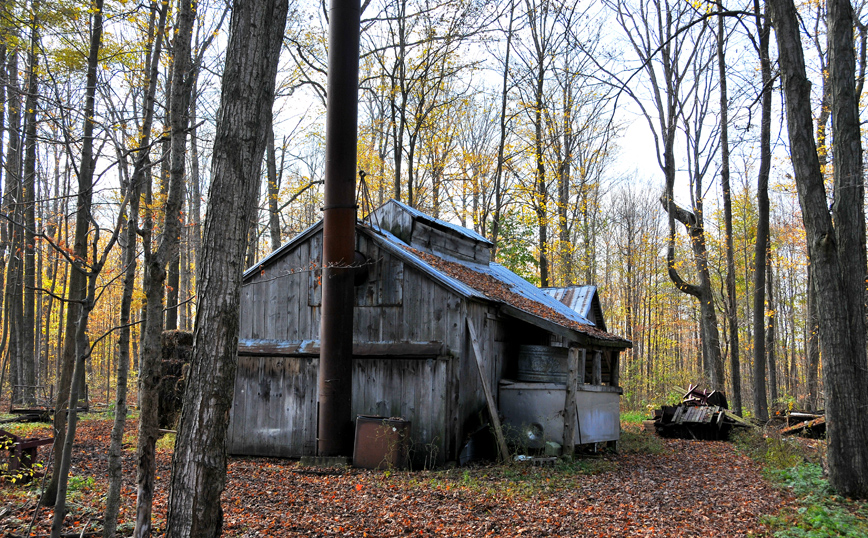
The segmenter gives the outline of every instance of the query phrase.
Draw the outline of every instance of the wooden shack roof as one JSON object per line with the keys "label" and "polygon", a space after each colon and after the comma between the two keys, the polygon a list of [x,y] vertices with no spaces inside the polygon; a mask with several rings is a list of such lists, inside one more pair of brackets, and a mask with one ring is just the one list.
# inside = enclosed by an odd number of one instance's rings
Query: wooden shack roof
{"label": "wooden shack roof", "polygon": [[604,331],[607,331],[601,304],[596,286],[590,285],[574,285],[565,287],[556,287],[542,288],[544,292],[558,300],[570,308],[578,312],[596,326]]}
{"label": "wooden shack roof", "polygon": [[[364,235],[384,250],[413,267],[437,283],[468,299],[496,303],[502,314],[521,320],[580,344],[622,348],[632,347],[631,342],[599,328],[582,313],[570,307],[496,262],[482,263],[420,250],[419,244],[412,246],[391,232],[374,225],[359,222],[356,227],[357,233]],[[277,249],[254,266],[244,272],[244,281],[265,270],[269,265],[318,232],[322,225],[320,221]],[[479,243],[485,249],[492,244],[471,230],[426,215],[393,200],[401,210],[406,210],[414,218],[423,218],[427,224],[451,234],[460,234]]]}

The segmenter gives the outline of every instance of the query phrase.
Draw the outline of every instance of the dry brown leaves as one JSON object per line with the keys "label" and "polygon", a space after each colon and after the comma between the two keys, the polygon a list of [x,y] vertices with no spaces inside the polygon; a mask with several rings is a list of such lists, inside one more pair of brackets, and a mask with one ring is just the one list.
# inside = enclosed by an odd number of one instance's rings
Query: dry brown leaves
{"label": "dry brown leaves", "polygon": [[428,253],[422,252],[409,247],[405,247],[431,266],[482,293],[492,300],[502,302],[544,319],[589,335],[606,340],[624,341],[615,335],[607,333],[589,325],[582,324],[572,320],[550,307],[535,301],[512,291],[508,285],[488,274],[478,272],[458,263],[448,261]]}
{"label": "dry brown leaves", "polygon": [[[761,515],[775,513],[790,501],[762,480],[758,467],[727,443],[666,440],[664,453],[653,455],[628,454],[608,456],[598,475],[570,474],[559,470],[522,467],[480,467],[467,470],[399,472],[306,469],[291,461],[271,459],[230,459],[226,492],[223,497],[225,536],[262,537],[313,537],[336,536],[369,537],[420,536],[456,537],[501,536],[511,537],[658,536],[735,536],[762,535]],[[86,523],[89,531],[98,528],[103,507],[109,422],[82,422],[78,439],[74,473],[79,476],[93,475],[95,484],[75,493],[66,532],[80,532]],[[22,536],[33,515],[33,503],[21,497],[21,486],[1,485],[0,496],[9,513],[0,523],[1,530]],[[155,515],[157,530],[164,528],[170,454],[159,454]],[[123,523],[133,521],[135,471],[132,452],[126,452]],[[32,533],[46,535],[51,518],[51,509],[41,509]]]}

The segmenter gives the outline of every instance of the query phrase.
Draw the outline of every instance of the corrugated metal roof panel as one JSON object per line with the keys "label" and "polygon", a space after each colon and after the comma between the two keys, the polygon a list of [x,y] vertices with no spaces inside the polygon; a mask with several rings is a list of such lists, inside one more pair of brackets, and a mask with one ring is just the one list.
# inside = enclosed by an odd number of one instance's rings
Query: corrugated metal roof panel
{"label": "corrugated metal roof panel", "polygon": [[590,318],[593,297],[597,290],[596,286],[589,285],[583,286],[571,286],[559,288],[543,288],[543,291],[548,295],[579,313],[586,318]]}
{"label": "corrugated metal roof panel", "polygon": [[512,291],[534,301],[549,307],[563,315],[569,319],[587,325],[594,325],[582,312],[569,307],[556,298],[550,295],[543,289],[537,287],[519,276],[500,264],[492,262],[489,267],[481,270],[477,268],[478,266],[465,265],[472,269],[490,274],[495,278],[508,285]]}

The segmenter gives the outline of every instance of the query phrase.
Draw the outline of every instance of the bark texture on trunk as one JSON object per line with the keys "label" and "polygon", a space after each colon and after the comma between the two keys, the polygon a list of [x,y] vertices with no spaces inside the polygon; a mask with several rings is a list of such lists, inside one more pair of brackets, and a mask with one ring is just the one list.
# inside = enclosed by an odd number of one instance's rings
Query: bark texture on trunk
{"label": "bark texture on trunk", "polygon": [[212,162],[212,181],[198,272],[199,293],[194,348],[175,449],[168,510],[167,537],[211,537],[220,535],[222,524],[220,497],[225,485],[226,462],[225,439],[237,365],[237,345],[241,279],[249,222],[256,208],[260,169],[267,138],[263,125],[267,125],[271,114],[278,58],[287,14],[287,0],[236,0],[233,4],[220,108]]}
{"label": "bark texture on trunk", "polygon": [[125,274],[119,322],[120,326],[117,377],[116,414],[111,436],[111,443],[109,451],[109,484],[104,521],[104,537],[109,538],[115,535],[120,505],[120,495],[122,483],[122,442],[127,412],[127,389],[129,366],[131,309],[137,267],[136,245],[138,237],[139,201],[143,184],[151,169],[149,154],[150,137],[153,120],[158,73],[167,14],[167,4],[154,4],[150,24],[149,35],[154,44],[146,59],[148,74],[148,83],[143,102],[144,117],[132,176],[128,188],[130,192],[130,207],[123,253]]}
{"label": "bark texture on trunk", "polygon": [[825,188],[815,143],[810,101],[810,83],[807,78],[796,10],[792,0],[772,0],[770,4],[776,33],[785,100],[790,148],[812,267],[820,325],[820,346],[822,350],[825,387],[830,484],[842,495],[868,497],[868,429],[857,427],[868,403],[864,387],[868,385],[864,321],[865,235],[860,137],[855,77],[852,7],[846,0],[832,0],[828,2],[830,74],[835,170],[835,195],[831,215],[827,208]]}
{"label": "bark texture on trunk", "polygon": [[27,405],[34,404],[35,388],[37,382],[36,353],[37,349],[35,345],[37,321],[35,289],[37,285],[35,238],[36,222],[36,182],[37,116],[39,40],[38,19],[39,1],[34,1],[31,5],[32,11],[30,49],[28,53],[28,72],[24,113],[25,140],[22,182],[22,189],[24,208],[24,263],[22,336],[21,343],[21,373],[23,402]]}
{"label": "bark texture on trunk", "polygon": [[[76,259],[87,259],[87,243],[91,214],[93,170],[93,147],[94,117],[98,59],[102,35],[102,14],[103,0],[95,0],[93,10],[87,72],[81,162],[78,172],[78,187],[73,246],[73,253]],[[87,285],[85,273],[79,267],[73,267],[68,278],[68,300],[67,317],[65,321],[65,334],[61,361],[54,420],[54,457],[57,466],[61,463],[67,428],[67,414],[76,356],[76,329],[80,319],[81,303],[85,298]],[[45,505],[55,505],[60,484],[61,473],[56,469],[40,501]],[[82,368],[81,375],[85,374]]]}
{"label": "bark texture on trunk", "polygon": [[717,34],[717,54],[720,84],[721,130],[720,140],[721,146],[721,183],[724,209],[726,254],[726,276],[725,280],[727,299],[726,311],[730,338],[730,358],[732,390],[730,396],[733,411],[738,415],[742,415],[742,406],[738,314],[738,307],[737,303],[732,220],[732,210],[730,176],[730,152],[728,138],[728,102],[725,48],[723,5],[721,3],[718,8],[721,13],[718,17]]}
{"label": "bark texture on trunk", "polygon": [[165,290],[164,285],[172,262],[176,267],[185,187],[184,183],[187,128],[189,124],[189,110],[195,69],[192,64],[191,43],[197,4],[194,0],[181,2],[175,27],[170,92],[169,124],[171,129],[170,140],[168,185],[162,185],[167,191],[162,230],[158,247],[152,255],[146,257],[145,269],[147,274],[145,290],[147,323],[144,329],[142,362],[140,372],[139,393],[141,413],[139,423],[137,453],[137,494],[135,538],[150,536],[152,532],[152,507],[154,490],[155,458],[155,445],[158,431],[158,388],[160,376],[162,313]]}
{"label": "bark texture on trunk", "polygon": [[815,410],[823,407],[819,401],[819,370],[820,360],[819,337],[819,322],[817,310],[817,303],[815,289],[813,285],[813,272],[809,262],[808,266],[807,321],[806,335],[807,361],[807,396],[808,410]]}
{"label": "bark texture on trunk", "polygon": [[[758,221],[754,268],[765,267],[769,221],[768,184],[771,160],[770,138],[771,126],[771,65],[769,57],[770,27],[767,17],[761,17],[759,0],[754,0],[754,8],[757,30],[759,34],[761,71],[763,86],[760,146],[760,163],[758,175]],[[755,416],[761,420],[768,420],[768,404],[766,384],[765,322],[765,270],[754,270],[753,321],[754,346],[753,383],[753,404]]]}
{"label": "bark texture on trunk", "polygon": [[266,163],[268,187],[267,191],[269,212],[269,230],[271,238],[271,247],[274,251],[281,246],[281,235],[278,202],[280,185],[277,172],[275,148],[274,147],[274,137],[273,124],[270,124],[268,130],[268,142],[266,152]]}

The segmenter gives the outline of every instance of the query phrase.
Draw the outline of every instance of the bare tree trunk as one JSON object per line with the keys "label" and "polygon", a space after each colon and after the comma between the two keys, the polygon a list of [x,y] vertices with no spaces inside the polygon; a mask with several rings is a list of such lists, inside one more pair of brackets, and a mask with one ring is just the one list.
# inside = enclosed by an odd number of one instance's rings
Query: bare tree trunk
{"label": "bare tree trunk", "polygon": [[276,154],[274,146],[274,137],[273,122],[269,122],[268,137],[266,152],[267,176],[268,187],[267,191],[269,212],[269,228],[271,239],[271,247],[274,251],[281,246],[281,239],[278,204],[278,199],[280,186],[276,166]]}
{"label": "bare tree trunk", "polygon": [[251,220],[247,243],[247,252],[245,260],[245,267],[251,267],[256,264],[257,260],[258,250],[259,224],[258,213],[260,212],[257,210]]}
{"label": "bare tree trunk", "polygon": [[769,253],[767,254],[766,269],[767,274],[766,279],[767,294],[766,303],[766,314],[765,345],[767,357],[769,392],[770,399],[773,405],[779,400],[777,366],[775,340],[776,306],[774,300],[774,293],[773,268],[771,250],[769,247]]}
{"label": "bare tree trunk", "polygon": [[[85,297],[81,303],[80,318],[76,326],[76,359],[73,374],[73,381],[70,391],[68,428],[63,447],[62,457],[58,464],[57,474],[59,475],[57,499],[51,529],[51,538],[61,538],[64,520],[66,516],[66,501],[69,471],[71,467],[72,450],[76,431],[78,414],[78,398],[83,385],[83,369],[87,361],[91,359],[94,348],[91,344],[88,334],[89,316],[95,307],[98,296],[96,289],[98,278],[118,237],[124,217],[120,216],[111,237],[105,244],[101,255],[97,261],[100,228],[96,225],[91,247],[94,261],[88,265],[77,263],[75,269],[81,271],[86,275],[87,289]],[[120,210],[121,216],[127,208],[125,199]],[[97,0],[97,9],[101,13],[101,1]],[[92,117],[88,116],[88,121],[92,121]]]}
{"label": "bare tree trunk", "polygon": [[109,489],[106,496],[106,504],[103,534],[104,538],[111,538],[115,536],[120,505],[120,497],[122,482],[122,442],[127,414],[127,400],[129,367],[130,321],[131,305],[134,288],[137,259],[136,252],[139,186],[132,183],[129,187],[131,200],[126,232],[126,242],[123,251],[125,277],[120,309],[120,320],[119,349],[117,365],[117,385],[115,403],[115,414],[108,456],[108,469]]}
{"label": "bare tree trunk", "polygon": [[166,22],[168,4],[153,2],[148,34],[154,48],[148,52],[145,65],[148,70],[148,83],[142,108],[144,116],[138,150],[134,152],[135,162],[133,174],[128,186],[130,205],[123,255],[125,275],[120,311],[119,352],[117,370],[117,388],[115,417],[109,451],[109,489],[107,495],[104,523],[104,538],[111,538],[115,535],[119,510],[122,481],[122,441],[127,413],[127,389],[130,353],[132,297],[135,285],[137,259],[136,248],[138,229],[139,200],[143,182],[149,181],[151,166],[149,155],[150,137],[153,121],[159,65]]}
{"label": "bare tree trunk", "polygon": [[[825,387],[829,397],[827,405],[830,420],[829,449],[831,484],[842,494],[868,498],[868,429],[852,427],[868,407],[868,396],[863,389],[868,383],[868,357],[866,353],[866,309],[865,305],[866,257],[866,229],[864,205],[864,179],[859,110],[860,95],[856,91],[856,70],[853,9],[849,0],[828,0],[827,5],[829,24],[828,44],[833,135],[834,195],[832,218],[836,238],[839,269],[848,313],[850,346],[840,362],[824,352]],[[821,294],[819,306],[823,311],[825,305]]]}
{"label": "bare tree trunk", "polygon": [[34,402],[37,369],[35,340],[37,323],[36,312],[36,267],[35,244],[36,214],[36,121],[38,85],[37,79],[38,61],[38,18],[39,2],[34,0],[31,4],[31,36],[28,54],[28,71],[24,115],[25,141],[22,186],[24,209],[23,245],[24,255],[23,307],[21,353],[21,371],[24,388],[22,392],[24,404],[29,406]]}
{"label": "bare tree trunk", "polygon": [[539,261],[540,283],[541,287],[549,287],[548,236],[547,191],[543,135],[543,89],[544,77],[543,62],[541,58],[537,76],[534,109],[534,135],[535,181],[534,204],[537,218],[539,249]]}
{"label": "bare tree trunk", "polygon": [[830,483],[840,494],[853,497],[868,497],[868,429],[856,427],[868,406],[866,359],[864,287],[866,261],[865,256],[864,190],[862,183],[861,145],[855,77],[852,7],[849,1],[833,0],[827,1],[829,28],[830,74],[835,171],[835,194],[831,215],[828,209],[822,173],[813,136],[814,128],[811,113],[810,83],[807,78],[796,9],[790,0],[770,0],[770,5],[776,33],[784,91],[790,149],[812,266],[820,324],[825,387]]}
{"label": "bare tree trunk", "polygon": [[506,145],[507,133],[507,122],[506,115],[508,100],[508,84],[510,64],[510,56],[513,33],[514,14],[515,4],[514,0],[510,0],[510,17],[509,26],[507,32],[506,53],[504,62],[501,95],[500,124],[500,135],[495,176],[494,195],[495,203],[491,235],[491,240],[494,245],[493,258],[497,249],[504,203],[503,198],[503,179],[505,160],[504,154]]}
{"label": "bare tree trunk", "polygon": [[[79,390],[84,382],[84,362],[87,358],[85,350],[87,339],[87,318],[89,311],[84,302],[87,297],[87,281],[84,267],[80,264],[71,269],[66,339],[64,343],[64,356],[55,414],[55,445],[56,467],[51,482],[42,498],[43,504],[55,505],[55,515],[51,533],[52,538],[58,538],[62,530],[66,499],[68,475],[76,425],[76,415],[73,410],[77,406]],[[91,216],[92,191],[94,170],[93,135],[95,124],[97,70],[103,27],[103,0],[94,0],[87,67],[82,146],[78,180],[79,189],[77,203],[74,252],[78,260],[87,260],[87,239]],[[70,416],[68,425],[65,417],[68,412]]]}
{"label": "bare tree trunk", "polygon": [[169,119],[171,134],[170,170],[163,229],[158,248],[147,261],[148,285],[145,291],[147,298],[147,323],[144,334],[140,374],[140,414],[137,451],[137,511],[134,537],[149,537],[153,531],[151,517],[154,489],[155,459],[155,446],[158,430],[158,392],[161,352],[160,344],[163,291],[168,267],[177,257],[181,227],[181,211],[183,204],[187,130],[195,69],[192,64],[191,44],[193,27],[195,20],[196,2],[182,1],[174,31],[172,74]]}
{"label": "bare tree trunk", "polygon": [[817,309],[816,288],[813,284],[813,271],[809,262],[808,269],[807,312],[808,316],[806,329],[808,333],[806,346],[807,360],[807,401],[809,410],[816,410],[819,406],[819,370],[820,360],[819,337],[819,319]]}
{"label": "bare tree trunk", "polygon": [[21,135],[20,131],[21,119],[20,89],[18,85],[18,54],[16,49],[9,55],[7,66],[9,121],[7,158],[6,167],[6,196],[9,220],[7,234],[11,249],[7,271],[5,295],[5,318],[8,328],[9,339],[6,353],[9,370],[9,383],[13,389],[12,402],[17,404],[21,396],[15,393],[15,385],[20,385],[21,340],[22,336],[21,322],[23,315],[22,291],[23,279],[23,231],[21,225],[23,221],[23,198],[21,176]]}
{"label": "bare tree trunk", "polygon": [[[190,180],[192,192],[190,208],[191,214],[189,219],[190,223],[191,249],[192,255],[190,260],[193,267],[198,267],[199,255],[201,251],[201,204],[202,200],[201,187],[198,140],[198,133],[196,117],[197,105],[197,81],[194,80],[193,95],[190,106],[190,120],[191,124],[190,143],[190,161],[191,165]],[[195,296],[197,290],[193,289],[191,293]]]}
{"label": "bare tree trunk", "polygon": [[[175,255],[169,262],[167,267],[166,286],[165,330],[177,330],[178,326],[178,308],[180,280],[180,256],[179,247],[176,247],[178,251]],[[184,225],[182,221],[179,231],[183,230]],[[176,239],[180,246],[180,238]],[[181,218],[183,220],[183,213],[181,210]]]}
{"label": "bare tree trunk", "polygon": [[[4,29],[0,34],[0,137],[6,131],[6,105],[7,85],[6,66],[7,54],[6,33]],[[8,255],[10,251],[8,227],[5,222],[0,222],[0,284],[5,292],[6,288],[5,275]],[[6,154],[1,137],[0,140],[0,217],[5,218],[10,215],[8,192],[4,192],[2,188],[2,182],[4,175]],[[0,292],[0,310],[3,314],[3,327],[8,326],[8,318],[6,314],[6,294]],[[2,338],[0,338],[0,354],[5,347],[7,334],[4,328]],[[0,15],[6,18],[6,1],[0,1]],[[2,383],[0,383],[0,394],[2,394]],[[6,177],[8,183],[8,173]]]}
{"label": "bare tree trunk", "polygon": [[730,363],[732,390],[730,394],[733,411],[738,415],[742,415],[741,375],[738,316],[738,305],[736,292],[733,231],[732,226],[732,209],[730,175],[730,152],[728,138],[728,101],[725,50],[723,4],[718,5],[719,12],[717,30],[717,54],[720,84],[721,174],[721,185],[723,197],[726,243],[726,283],[727,305],[726,310],[730,340]]}
{"label": "bare tree trunk", "polygon": [[753,315],[754,364],[753,369],[753,403],[755,416],[762,421],[768,420],[768,403],[766,391],[766,356],[764,332],[765,328],[765,272],[764,268],[768,244],[769,216],[768,184],[771,161],[770,139],[771,115],[771,65],[769,57],[770,26],[768,17],[761,17],[759,0],[754,0],[754,7],[757,30],[759,34],[761,71],[763,84],[760,162],[757,191],[758,205],[758,220],[755,245]]}
{"label": "bare tree trunk", "polygon": [[559,167],[558,204],[557,210],[558,218],[558,231],[560,271],[562,275],[561,285],[566,286],[574,283],[573,276],[572,251],[568,222],[568,208],[570,201],[570,188],[572,169],[573,138],[572,129],[572,115],[573,99],[571,82],[567,81],[563,91],[564,107],[563,130],[563,147],[561,163]]}
{"label": "bare tree trunk", "polygon": [[248,228],[256,207],[261,163],[266,144],[266,134],[257,126],[266,124],[271,115],[277,66],[288,6],[285,0],[237,1],[233,4],[219,118],[212,162],[212,184],[199,268],[198,321],[195,331],[195,342],[173,461],[166,536],[170,538],[219,536],[222,524],[220,499],[225,483],[225,437],[237,362],[237,343],[241,280]]}

